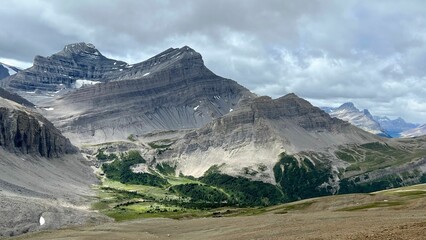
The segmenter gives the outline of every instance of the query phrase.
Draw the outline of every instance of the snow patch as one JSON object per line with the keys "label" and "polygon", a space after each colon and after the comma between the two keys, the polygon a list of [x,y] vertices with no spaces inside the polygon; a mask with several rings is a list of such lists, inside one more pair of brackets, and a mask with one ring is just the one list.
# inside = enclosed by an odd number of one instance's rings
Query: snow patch
{"label": "snow patch", "polygon": [[147,76],[151,73],[149,72],[144,74],[143,75],[143,76]]}
{"label": "snow patch", "polygon": [[82,79],[78,79],[74,84],[74,88],[80,88],[86,85],[94,85],[102,82],[98,81],[94,81]]}
{"label": "snow patch", "polygon": [[45,220],[44,217],[41,216],[39,220],[39,222],[40,226],[41,226],[45,224]]}
{"label": "snow patch", "polygon": [[197,106],[193,108],[195,112],[199,107],[201,105],[197,105]]}
{"label": "snow patch", "polygon": [[55,109],[51,107],[47,108],[42,108],[47,111],[51,111]]}
{"label": "snow patch", "polygon": [[6,68],[8,71],[10,76],[11,75],[18,73],[17,72],[11,68],[7,66],[2,64],[2,66]]}
{"label": "snow patch", "polygon": [[229,112],[232,112],[233,110],[234,109],[230,108]]}

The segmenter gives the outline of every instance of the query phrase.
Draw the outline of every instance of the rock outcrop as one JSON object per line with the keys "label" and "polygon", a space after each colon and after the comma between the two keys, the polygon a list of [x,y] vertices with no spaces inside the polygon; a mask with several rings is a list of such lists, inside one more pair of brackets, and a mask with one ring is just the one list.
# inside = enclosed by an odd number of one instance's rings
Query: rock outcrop
{"label": "rock outcrop", "polygon": [[63,155],[63,154],[76,153],[77,149],[71,145],[68,139],[63,136],[49,121],[39,114],[14,102],[1,98],[0,99],[0,146],[10,151],[18,151],[25,154],[37,154],[43,157],[58,157]]}
{"label": "rock outcrop", "polygon": [[[0,217],[0,237],[14,236],[28,232],[57,228],[69,225],[101,221],[105,217],[100,217],[95,213],[86,210],[89,203],[89,197],[93,196],[90,186],[98,182],[87,162],[74,146],[47,120],[31,108],[25,107],[15,102],[0,97]],[[43,225],[39,222],[42,215],[44,219]]]}

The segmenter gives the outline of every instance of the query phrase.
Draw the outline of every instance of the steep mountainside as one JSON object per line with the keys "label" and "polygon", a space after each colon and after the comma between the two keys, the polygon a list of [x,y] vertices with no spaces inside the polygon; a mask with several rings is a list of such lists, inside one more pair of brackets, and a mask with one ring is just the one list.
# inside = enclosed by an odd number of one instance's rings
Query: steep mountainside
{"label": "steep mountainside", "polygon": [[424,124],[420,126],[419,127],[408,130],[401,133],[401,137],[406,138],[421,136],[426,135],[426,124]]}
{"label": "steep mountainside", "polygon": [[213,165],[219,166],[222,172],[232,175],[243,175],[244,169],[251,169],[255,171],[263,169],[257,177],[265,181],[274,182],[274,175],[272,171],[281,153],[292,154],[298,154],[302,152],[318,152],[327,153],[339,145],[355,143],[359,144],[367,142],[380,141],[379,137],[373,135],[336,118],[332,118],[323,111],[293,94],[290,94],[274,100],[268,97],[261,97],[248,101],[240,108],[216,120],[204,127],[188,134],[181,140],[171,147],[173,150],[167,151],[160,156],[162,160],[174,162],[177,166],[177,170],[186,175],[201,176]]}
{"label": "steep mountainside", "polygon": [[7,77],[12,75],[15,74],[20,71],[20,69],[16,67],[5,64],[0,62],[0,80]]}
{"label": "steep mountainside", "polygon": [[199,128],[214,119],[232,111],[238,107],[240,100],[255,96],[250,91],[231,80],[220,77],[211,72],[205,65],[200,54],[188,47],[177,49],[169,49],[141,63],[130,66],[122,71],[108,75],[115,77],[107,82],[81,88],[67,94],[53,102],[43,107],[51,111],[45,111],[46,116],[67,136],[76,142],[102,142],[120,139],[125,139],[131,134],[137,135],[155,131]]}
{"label": "steep mountainside", "polygon": [[36,154],[45,157],[58,157],[64,154],[77,152],[76,148],[72,146],[68,139],[65,138],[52,124],[39,114],[33,112],[15,103],[1,98],[0,105],[0,145],[5,149],[12,151],[18,151],[27,154]]}
{"label": "steep mountainside", "polygon": [[83,209],[88,200],[87,196],[92,195],[90,185],[96,183],[96,179],[87,163],[78,151],[50,122],[30,108],[24,107],[15,102],[0,97],[0,206],[0,236],[12,236],[27,232],[60,227],[65,225],[82,223],[98,219],[95,214]]}
{"label": "steep mountainside", "polygon": [[355,107],[353,103],[350,102],[342,104],[339,108],[334,108],[326,107],[321,109],[327,112],[330,116],[335,117],[348,122],[368,132],[382,136],[388,137],[388,134],[384,131],[380,125],[373,117],[367,109],[361,111]]}
{"label": "steep mountainside", "polygon": [[18,94],[9,92],[2,88],[0,88],[0,97],[17,103],[21,105],[23,105],[29,107],[34,107],[34,104],[30,102],[24,98],[19,95]]}
{"label": "steep mountainside", "polygon": [[6,78],[1,81],[1,85],[7,89],[15,91],[31,91],[38,90],[54,92],[64,88],[77,88],[84,84],[89,84],[93,81],[107,81],[108,75],[117,72],[123,71],[127,65],[125,62],[109,59],[102,55],[92,44],[80,43],[66,45],[63,50],[48,57],[36,56],[34,60],[33,66],[14,75]]}
{"label": "steep mountainside", "polygon": [[413,129],[419,126],[418,124],[410,123],[406,122],[404,119],[400,118],[400,117],[393,120],[389,119],[388,117],[384,117],[374,116],[374,118],[380,125],[385,131],[387,133],[392,137],[400,137],[401,132],[407,131],[411,129]]}

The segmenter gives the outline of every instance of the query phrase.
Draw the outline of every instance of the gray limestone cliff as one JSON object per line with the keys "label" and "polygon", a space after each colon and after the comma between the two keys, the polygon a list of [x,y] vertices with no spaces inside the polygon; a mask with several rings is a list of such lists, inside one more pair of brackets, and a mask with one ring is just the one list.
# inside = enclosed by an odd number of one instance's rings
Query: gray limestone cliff
{"label": "gray limestone cliff", "polygon": [[[12,152],[18,152],[26,154],[35,154],[40,156],[49,158],[62,156],[64,154],[77,153],[77,149],[71,145],[70,141],[61,134],[53,125],[53,124],[32,109],[24,107],[13,101],[0,97],[0,146]],[[3,93],[7,93],[5,90]]]}
{"label": "gray limestone cliff", "polygon": [[32,91],[36,90],[47,91],[57,91],[63,88],[74,88],[77,80],[97,80],[101,81],[109,74],[122,71],[127,65],[125,62],[109,59],[102,55],[92,44],[80,43],[66,45],[63,50],[48,57],[36,56],[32,67],[28,68],[2,80],[1,84],[4,88],[16,91]]}

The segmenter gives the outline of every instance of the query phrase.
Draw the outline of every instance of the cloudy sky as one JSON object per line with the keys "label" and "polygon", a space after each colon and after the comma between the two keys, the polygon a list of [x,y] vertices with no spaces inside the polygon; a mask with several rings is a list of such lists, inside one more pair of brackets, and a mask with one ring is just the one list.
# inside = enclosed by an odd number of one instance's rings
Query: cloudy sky
{"label": "cloudy sky", "polygon": [[278,97],[293,92],[319,106],[335,106],[347,101],[353,101],[358,108],[368,108],[374,115],[401,116],[410,121],[426,123],[426,0],[378,0],[374,1],[330,0],[197,0],[153,1],[131,0],[9,0],[0,5],[0,61],[24,67],[30,66],[35,55],[47,56],[59,51],[67,44],[81,41],[92,43],[106,56],[131,63],[140,62],[170,47],[190,46],[202,54],[207,67],[219,75],[233,79],[258,94]]}

